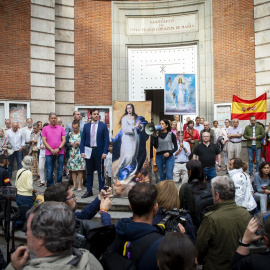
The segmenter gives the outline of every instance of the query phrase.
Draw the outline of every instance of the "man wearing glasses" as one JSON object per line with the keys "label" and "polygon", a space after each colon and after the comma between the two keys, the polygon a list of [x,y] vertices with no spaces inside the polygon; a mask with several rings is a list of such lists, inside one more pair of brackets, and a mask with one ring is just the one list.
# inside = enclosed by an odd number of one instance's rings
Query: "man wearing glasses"
{"label": "man wearing glasses", "polygon": [[[208,132],[203,132],[202,135],[202,143],[200,144],[194,149],[193,154],[193,158],[194,160],[198,159],[201,162],[204,169],[205,179],[210,182],[217,174],[216,175],[216,169],[219,173],[221,166],[221,160],[220,151],[216,145],[210,142],[210,133]],[[217,170],[215,164],[215,163],[216,157],[218,161],[218,165]]]}
{"label": "man wearing glasses", "polygon": [[107,192],[105,190],[101,190],[100,194],[89,204],[80,212],[76,211],[77,202],[77,198],[71,189],[68,182],[63,182],[61,183],[57,183],[49,187],[45,190],[44,197],[44,201],[54,201],[61,202],[67,205],[74,213],[76,218],[81,219],[91,219],[95,216],[97,212],[100,212],[102,224],[105,225],[111,225],[111,218],[108,212],[111,206],[111,188],[109,188]]}

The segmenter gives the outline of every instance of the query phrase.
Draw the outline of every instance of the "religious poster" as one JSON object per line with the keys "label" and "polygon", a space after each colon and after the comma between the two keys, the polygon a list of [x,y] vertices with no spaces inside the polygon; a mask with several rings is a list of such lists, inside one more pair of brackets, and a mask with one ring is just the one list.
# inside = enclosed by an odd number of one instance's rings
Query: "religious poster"
{"label": "religious poster", "polygon": [[24,127],[26,126],[27,112],[27,105],[25,104],[9,104],[9,118],[12,123],[14,122],[18,122],[19,123],[19,127]]}
{"label": "religious poster", "polygon": [[114,195],[127,196],[129,190],[138,182],[151,182],[150,153],[149,154],[150,147],[150,136],[145,133],[145,125],[151,121],[151,101],[133,102],[125,102],[115,101],[113,105],[113,140],[112,175],[114,184],[113,185]]}
{"label": "religious poster", "polygon": [[195,74],[165,74],[164,107],[164,114],[170,115],[181,114],[187,114],[192,115],[197,114],[197,100],[196,89]]}

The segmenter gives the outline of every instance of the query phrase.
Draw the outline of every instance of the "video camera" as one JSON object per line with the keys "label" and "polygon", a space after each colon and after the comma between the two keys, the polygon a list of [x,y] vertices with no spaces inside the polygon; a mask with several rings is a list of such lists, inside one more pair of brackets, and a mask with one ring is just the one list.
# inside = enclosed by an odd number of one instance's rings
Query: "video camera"
{"label": "video camera", "polygon": [[188,213],[188,211],[187,210],[174,208],[170,211],[160,207],[158,213],[161,214],[165,214],[166,216],[158,225],[162,230],[165,234],[169,232],[171,232],[180,231],[178,227],[178,223],[180,223],[184,228],[186,225],[186,223],[187,221],[185,217]]}
{"label": "video camera", "polygon": [[0,196],[11,199],[12,198],[16,198],[17,194],[17,188],[16,188],[12,186],[0,186]]}

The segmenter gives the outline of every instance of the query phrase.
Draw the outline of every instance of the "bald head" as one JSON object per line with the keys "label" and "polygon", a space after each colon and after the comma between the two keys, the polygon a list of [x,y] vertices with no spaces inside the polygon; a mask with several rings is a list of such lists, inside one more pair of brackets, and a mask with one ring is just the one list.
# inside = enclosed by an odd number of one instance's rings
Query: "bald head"
{"label": "bald head", "polygon": [[207,130],[209,129],[209,122],[205,121],[204,124],[204,129]]}
{"label": "bald head", "polygon": [[62,126],[62,119],[59,117],[57,117],[56,122],[57,120],[57,125]]}
{"label": "bald head", "polygon": [[237,128],[239,124],[239,120],[237,119],[233,119],[233,127],[236,128]]}
{"label": "bald head", "polygon": [[13,122],[12,125],[12,129],[15,133],[17,131],[19,127],[19,123],[17,122]]}

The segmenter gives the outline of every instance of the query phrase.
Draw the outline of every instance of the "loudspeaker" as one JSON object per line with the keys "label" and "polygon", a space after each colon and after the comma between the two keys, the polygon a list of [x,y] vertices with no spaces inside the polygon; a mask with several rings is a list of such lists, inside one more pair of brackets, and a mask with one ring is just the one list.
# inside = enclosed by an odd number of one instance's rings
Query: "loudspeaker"
{"label": "loudspeaker", "polygon": [[145,127],[145,131],[148,135],[152,135],[154,132],[159,131],[161,130],[161,126],[159,125],[155,125],[151,123],[148,123]]}

